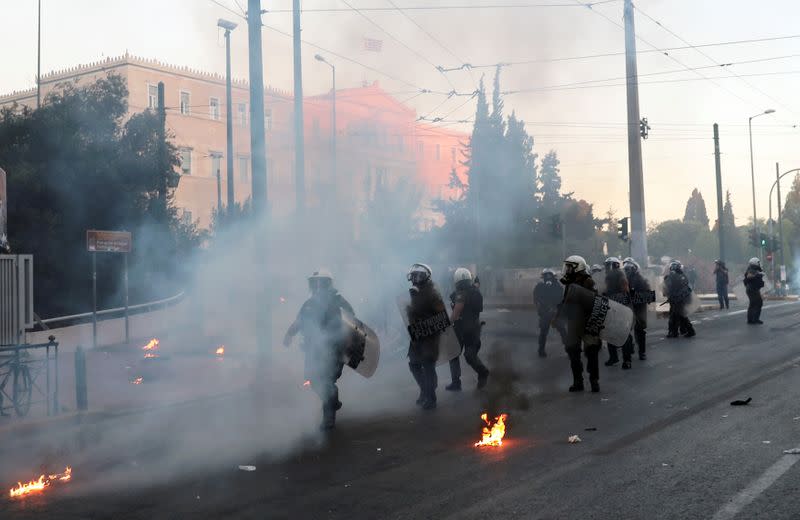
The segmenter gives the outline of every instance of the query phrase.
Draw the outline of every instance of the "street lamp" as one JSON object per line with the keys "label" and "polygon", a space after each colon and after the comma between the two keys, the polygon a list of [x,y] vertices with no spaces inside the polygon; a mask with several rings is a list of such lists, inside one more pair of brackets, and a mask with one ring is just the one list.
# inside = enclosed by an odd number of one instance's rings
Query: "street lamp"
{"label": "street lamp", "polygon": [[315,54],[315,59],[330,66],[332,70],[332,181],[334,185],[334,190],[336,189],[337,173],[337,143],[336,120],[336,71],[335,66],[319,54]]}
{"label": "street lamp", "polygon": [[751,116],[748,120],[749,137],[750,147],[751,169],[752,196],[753,202],[753,218],[754,236],[758,236],[758,231],[756,211],[756,201],[755,190],[754,169],[753,150],[752,131],[752,120],[757,117],[774,113],[775,109],[767,109],[761,113]]}
{"label": "street lamp", "polygon": [[231,73],[230,34],[237,26],[236,23],[219,18],[217,26],[225,30],[224,34],[226,42],[226,120],[227,156],[226,160],[227,176],[227,196],[228,212],[232,211],[235,203],[234,198],[233,146],[233,123]]}

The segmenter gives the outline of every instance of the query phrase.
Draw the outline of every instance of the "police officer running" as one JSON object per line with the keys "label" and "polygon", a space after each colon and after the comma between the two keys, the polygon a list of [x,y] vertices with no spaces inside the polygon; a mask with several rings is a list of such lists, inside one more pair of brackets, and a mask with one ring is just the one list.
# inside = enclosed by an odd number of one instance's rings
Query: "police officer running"
{"label": "police officer running", "polygon": [[763,279],[764,275],[759,259],[755,257],[750,259],[744,277],[744,283],[749,302],[747,314],[747,324],[763,324],[760,318],[763,302],[761,291],[765,284]]}
{"label": "police officer running", "polygon": [[[436,391],[438,380],[436,372],[436,362],[439,355],[439,347],[441,332],[433,327],[425,327],[432,332],[424,336],[412,336],[408,353],[410,370],[420,389],[420,395],[416,402],[426,410],[435,409],[437,404]],[[413,286],[409,289],[410,297],[410,304],[406,310],[409,324],[412,325],[435,319],[443,314],[446,318],[446,310],[445,305],[439,292],[432,281],[432,271],[427,265],[419,263],[412,265],[407,277]]]}
{"label": "police officer running", "polygon": [[541,280],[535,287],[533,293],[533,298],[538,314],[539,322],[538,353],[539,357],[547,357],[546,350],[546,341],[551,325],[557,329],[563,341],[563,339],[567,333],[561,320],[556,319],[558,312],[558,306],[562,300],[564,291],[562,286],[556,278],[554,271],[546,268],[541,273]]}
{"label": "police officer running", "polygon": [[646,360],[646,340],[647,318],[648,302],[652,300],[652,293],[648,280],[641,274],[639,265],[633,258],[629,257],[623,260],[623,268],[627,276],[632,302],[632,307],[634,314],[634,336],[638,350],[638,355],[640,360]]}
{"label": "police officer running", "polygon": [[[587,371],[589,375],[592,392],[599,392],[599,362],[598,357],[602,344],[599,336],[590,336],[585,334],[586,318],[578,305],[562,302],[561,310],[567,321],[566,333],[564,341],[566,351],[569,357],[573,380],[573,384],[569,388],[569,392],[580,392],[584,390],[583,373],[583,366],[581,358],[581,345],[587,360]],[[560,282],[565,286],[565,297],[568,286],[574,283],[596,293],[594,281],[588,272],[588,267],[584,258],[574,254],[564,261],[564,274]]]}
{"label": "police officer running", "polygon": [[[621,261],[616,257],[609,257],[605,262],[605,288],[604,295],[613,300],[624,305],[630,305],[630,295],[629,284],[625,272],[621,267]],[[622,369],[626,370],[632,368],[632,358],[633,348],[632,337],[629,335],[625,343],[620,346],[607,343],[609,358],[604,365],[609,366],[613,366],[619,362],[617,350],[621,347],[623,355],[623,360]]]}
{"label": "police officer running", "polygon": [[[478,376],[477,388],[481,389],[486,385],[489,375],[489,371],[479,358],[478,353],[481,347],[481,341],[480,337],[481,329],[480,314],[483,309],[483,298],[478,288],[474,285],[472,275],[468,269],[461,267],[454,272],[455,291],[450,295],[452,306],[452,321],[457,338],[462,349],[467,364],[473,368]],[[447,391],[461,391],[461,373],[460,356],[457,356],[449,361],[452,383],[446,386]]]}
{"label": "police officer running", "polygon": [[678,338],[679,332],[683,333],[686,337],[692,337],[696,335],[694,328],[689,319],[688,319],[686,307],[690,301],[692,290],[688,281],[683,272],[683,267],[680,262],[673,260],[669,265],[669,269],[667,274],[664,278],[663,294],[667,297],[670,306],[668,324],[668,331],[667,338]]}
{"label": "police officer running", "polygon": [[344,363],[344,342],[341,310],[353,314],[353,308],[338,292],[334,287],[331,273],[325,269],[318,269],[308,280],[311,296],[302,306],[296,319],[288,329],[283,341],[284,347],[289,347],[294,336],[299,332],[303,335],[302,349],[305,355],[304,373],[312,388],[322,402],[323,420],[320,429],[327,430],[334,428],[336,413],[342,405],[338,397],[337,380],[341,377]]}

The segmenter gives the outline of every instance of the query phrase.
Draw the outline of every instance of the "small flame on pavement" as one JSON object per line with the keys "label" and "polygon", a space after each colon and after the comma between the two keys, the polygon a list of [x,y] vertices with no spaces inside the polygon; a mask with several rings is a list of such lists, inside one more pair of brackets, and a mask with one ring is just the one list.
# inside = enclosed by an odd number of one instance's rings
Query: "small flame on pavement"
{"label": "small flame on pavement", "polygon": [[220,357],[224,356],[225,352],[225,347],[223,344],[216,349],[215,354],[219,357]]}
{"label": "small flame on pavement", "polygon": [[141,385],[143,382],[143,377],[137,377],[135,378],[130,380],[131,383],[135,385]]}
{"label": "small flame on pavement", "polygon": [[506,428],[505,421],[509,415],[505,414],[501,414],[495,418],[493,423],[488,420],[488,413],[482,413],[481,418],[486,424],[482,430],[482,439],[474,444],[475,447],[490,446],[502,446]]}
{"label": "small flame on pavement", "polygon": [[141,348],[146,351],[144,357],[145,359],[149,359],[158,358],[159,354],[154,351],[159,351],[160,345],[159,339],[153,338],[146,345]]}
{"label": "small flame on pavement", "polygon": [[310,388],[311,384],[310,380],[305,380],[302,386],[305,388]]}
{"label": "small flame on pavement", "polygon": [[24,484],[20,482],[18,482],[16,487],[10,489],[9,494],[11,498],[22,497],[33,493],[37,493],[42,491],[53,483],[58,481],[63,482],[71,481],[72,471],[71,467],[67,466],[64,472],[50,475],[46,475],[42,474],[37,480],[32,480]]}

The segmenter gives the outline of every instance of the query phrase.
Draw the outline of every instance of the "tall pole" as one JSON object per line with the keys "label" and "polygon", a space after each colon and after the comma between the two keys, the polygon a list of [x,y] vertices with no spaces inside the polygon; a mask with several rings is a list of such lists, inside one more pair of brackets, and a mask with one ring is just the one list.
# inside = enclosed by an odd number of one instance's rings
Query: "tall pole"
{"label": "tall pole", "polygon": [[717,213],[719,249],[719,259],[725,262],[724,231],[724,225],[723,203],[722,190],[721,167],[718,124],[714,122],[713,129],[714,148],[715,160],[716,186],[717,202]]}
{"label": "tall pole", "polygon": [[41,30],[41,0],[38,0],[38,17],[37,40],[37,109],[40,107],[41,99]]}
{"label": "tall pole", "polygon": [[332,153],[332,171],[333,193],[338,194],[338,188],[337,154],[337,131],[336,124],[337,126],[336,113],[336,67],[331,63],[332,73]]}
{"label": "tall pole", "polygon": [[[266,230],[268,211],[267,188],[266,152],[264,109],[264,85],[263,78],[261,0],[248,0],[247,20],[248,24],[250,95],[251,136],[252,210],[256,224],[255,253],[259,263],[268,263],[268,248]],[[272,335],[271,301],[266,294],[268,279],[263,279],[256,301],[257,312],[256,323],[256,333],[257,349],[263,360],[270,355]]]}
{"label": "tall pole", "polygon": [[166,214],[167,208],[167,176],[166,172],[167,166],[166,129],[165,86],[163,82],[159,82],[157,86],[157,107],[159,119],[158,133],[159,143],[159,206],[160,213],[159,218],[163,218]]}
{"label": "tall pole", "polygon": [[226,129],[227,145],[226,156],[227,178],[227,202],[229,216],[235,204],[234,191],[234,171],[233,148],[233,122],[232,99],[231,70],[230,37],[231,30],[225,29],[226,51]]}
{"label": "tall pole", "polygon": [[752,193],[753,213],[753,227],[755,240],[758,240],[758,228],[756,212],[755,184],[754,177],[754,163],[753,150],[752,127],[752,119],[758,116],[753,116],[748,119],[749,141],[750,152],[751,172]]}
{"label": "tall pole", "polygon": [[648,259],[647,248],[645,206],[643,184],[643,169],[642,162],[641,137],[639,133],[640,115],[639,108],[638,77],[636,55],[636,41],[632,0],[625,0],[624,6],[627,92],[628,150],[629,172],[629,188],[631,228],[631,250],[633,257],[647,263]]}
{"label": "tall pole", "polygon": [[304,124],[303,101],[301,42],[300,0],[293,0],[293,40],[294,62],[294,119],[295,141],[295,159],[296,209],[298,217],[303,216],[305,209],[305,175],[304,152]]}
{"label": "tall pole", "polygon": [[780,252],[780,272],[783,272],[784,261],[783,240],[782,211],[782,203],[780,185],[780,181],[779,166],[776,162],[776,175],[778,206],[778,227]]}

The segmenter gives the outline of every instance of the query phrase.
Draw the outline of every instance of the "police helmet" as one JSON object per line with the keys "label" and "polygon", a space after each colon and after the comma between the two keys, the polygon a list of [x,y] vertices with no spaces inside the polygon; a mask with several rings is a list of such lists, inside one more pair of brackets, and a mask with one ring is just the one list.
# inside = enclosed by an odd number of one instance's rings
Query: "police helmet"
{"label": "police helmet", "polygon": [[430,280],[432,276],[432,271],[430,267],[425,264],[420,263],[416,263],[411,266],[406,279],[416,286],[424,284]]}
{"label": "police helmet", "polygon": [[669,271],[672,272],[680,272],[684,269],[683,268],[682,264],[678,261],[674,260],[670,262],[669,267]]}
{"label": "police helmet", "polygon": [[472,275],[469,269],[462,267],[460,267],[455,270],[453,277],[453,281],[457,286],[461,282],[469,281],[471,284],[472,280]]}
{"label": "police helmet", "polygon": [[330,289],[333,285],[332,275],[328,269],[324,268],[320,268],[311,275],[308,279],[309,287],[312,292],[316,292],[320,289]]}
{"label": "police helmet", "polygon": [[555,273],[552,269],[548,268],[544,268],[541,273],[541,277],[544,278],[555,277]]}
{"label": "police helmet", "polygon": [[633,272],[637,272],[640,268],[639,264],[631,257],[628,257],[623,260],[623,268],[627,271]]}
{"label": "police helmet", "polygon": [[564,264],[564,274],[567,276],[575,274],[581,272],[586,272],[588,267],[585,259],[578,255],[572,255],[565,259]]}
{"label": "police helmet", "polygon": [[599,264],[593,264],[590,269],[591,273],[593,274],[598,273],[603,271],[603,267]]}
{"label": "police helmet", "polygon": [[761,267],[761,263],[759,258],[755,257],[753,257],[748,262],[750,266],[757,267]]}
{"label": "police helmet", "polygon": [[610,257],[605,260],[605,265],[607,269],[619,269],[621,265],[619,258],[615,257]]}

